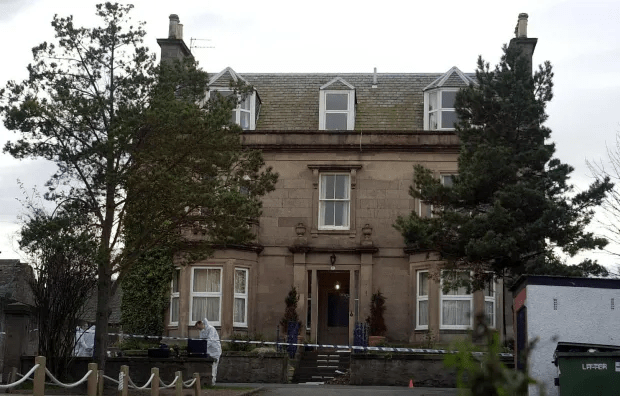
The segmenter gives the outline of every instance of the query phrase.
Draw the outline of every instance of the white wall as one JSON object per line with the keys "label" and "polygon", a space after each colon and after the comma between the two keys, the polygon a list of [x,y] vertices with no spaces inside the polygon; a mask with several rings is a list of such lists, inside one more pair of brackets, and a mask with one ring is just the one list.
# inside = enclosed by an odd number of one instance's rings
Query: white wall
{"label": "white wall", "polygon": [[[529,359],[530,375],[540,382],[545,383],[546,396],[557,396],[560,390],[554,384],[554,380],[557,376],[557,367],[552,363],[555,350],[558,342],[568,342],[613,345],[620,345],[620,289],[599,289],[583,287],[528,285],[526,298],[527,314],[527,333],[530,342],[539,336],[539,340]],[[538,391],[530,386],[530,395],[538,395]],[[611,310],[611,298],[615,298],[615,309]],[[557,299],[557,310],[554,310],[554,299]]]}

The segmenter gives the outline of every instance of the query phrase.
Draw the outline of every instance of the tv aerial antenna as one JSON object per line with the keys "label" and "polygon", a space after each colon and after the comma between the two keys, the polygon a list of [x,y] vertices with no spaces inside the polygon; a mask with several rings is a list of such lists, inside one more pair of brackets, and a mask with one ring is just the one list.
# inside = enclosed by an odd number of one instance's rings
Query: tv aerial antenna
{"label": "tv aerial antenna", "polygon": [[211,41],[211,39],[203,39],[193,38],[194,37],[190,38],[190,51],[195,48],[197,49],[216,48],[213,46],[201,45],[197,45],[197,43],[195,42],[202,41]]}

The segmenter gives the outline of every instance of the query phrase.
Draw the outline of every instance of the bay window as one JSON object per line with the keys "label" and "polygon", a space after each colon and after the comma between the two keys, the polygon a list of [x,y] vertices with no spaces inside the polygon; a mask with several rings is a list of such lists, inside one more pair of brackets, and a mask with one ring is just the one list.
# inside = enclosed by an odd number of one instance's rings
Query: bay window
{"label": "bay window", "polygon": [[[468,329],[472,327],[473,295],[465,286],[459,286],[451,288],[447,292],[443,290],[443,278],[440,293],[441,291],[440,318],[440,329]],[[468,280],[470,276],[469,272],[464,271],[455,273],[452,282],[457,282],[460,280]]]}
{"label": "bay window", "polygon": [[170,304],[170,325],[178,325],[179,317],[179,287],[180,269],[175,267],[171,283]]}
{"label": "bay window", "polygon": [[211,325],[219,326],[221,322],[222,275],[222,268],[218,267],[194,267],[192,270],[192,284],[190,300],[191,324],[192,326],[199,320],[207,319]]}
{"label": "bay window", "polygon": [[241,268],[235,268],[234,281],[234,296],[233,319],[233,326],[243,327],[247,327],[248,289],[248,270]]}
{"label": "bay window", "polygon": [[[256,108],[259,107],[259,101],[255,92],[251,92],[244,96],[240,95],[237,95],[237,106],[232,110],[230,122],[238,125],[244,130],[254,130],[256,118],[252,115],[256,113]],[[235,91],[228,89],[216,88],[212,88],[208,95],[218,94],[225,98],[235,95]]]}
{"label": "bay window", "polygon": [[429,321],[429,271],[417,271],[417,288],[416,323],[416,329],[428,329]]}
{"label": "bay window", "polygon": [[425,107],[424,124],[426,130],[453,130],[457,121],[458,121],[454,105],[455,100],[458,89],[436,89],[431,91],[425,92]]}
{"label": "bay window", "polygon": [[484,309],[486,321],[488,326],[494,329],[496,325],[495,310],[495,282],[492,281],[487,283],[484,290]]}

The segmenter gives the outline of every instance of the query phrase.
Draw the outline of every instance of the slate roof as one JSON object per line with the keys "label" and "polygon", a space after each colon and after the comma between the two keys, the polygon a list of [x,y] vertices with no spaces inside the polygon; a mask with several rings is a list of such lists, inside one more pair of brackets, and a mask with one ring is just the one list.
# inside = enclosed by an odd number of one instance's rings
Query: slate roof
{"label": "slate roof", "polygon": [[[317,130],[319,125],[319,93],[321,87],[339,77],[355,88],[356,102],[355,130],[423,130],[424,89],[446,73],[378,73],[376,88],[372,88],[373,84],[373,73],[314,73],[310,74],[256,73],[237,73],[255,87],[261,101],[261,106],[256,130]],[[227,85],[227,68],[221,79],[212,79],[216,86]],[[325,89],[342,89],[347,86],[338,80]]]}
{"label": "slate roof", "polygon": [[[118,287],[115,294],[112,296],[109,307],[111,311],[108,323],[112,325],[116,325],[120,324],[121,318],[121,309],[122,291],[121,287]],[[94,324],[96,319],[97,299],[97,289],[94,288],[84,307],[83,313],[80,315],[80,319],[90,324]]]}
{"label": "slate roof", "polygon": [[462,72],[455,66],[449,70],[426,87],[425,86],[424,91],[430,90],[430,89],[443,87],[460,88],[468,86],[471,84],[475,84],[475,74],[468,75]]}
{"label": "slate roof", "polygon": [[34,304],[31,289],[28,283],[29,278],[33,276],[33,272],[31,267],[25,263],[21,263],[18,259],[0,259],[0,297],[10,302],[18,302],[30,305]]}

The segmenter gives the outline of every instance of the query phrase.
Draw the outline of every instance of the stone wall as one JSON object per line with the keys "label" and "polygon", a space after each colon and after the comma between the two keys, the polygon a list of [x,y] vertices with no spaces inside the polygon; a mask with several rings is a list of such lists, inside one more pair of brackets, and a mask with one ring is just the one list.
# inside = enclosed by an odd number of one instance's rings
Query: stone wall
{"label": "stone wall", "polygon": [[267,353],[259,355],[253,353],[241,352],[225,352],[221,358],[218,367],[217,382],[245,383],[285,383],[288,381],[287,372],[288,359],[286,354],[271,353]]}
{"label": "stone wall", "polygon": [[[120,357],[106,359],[105,375],[117,379],[122,365],[129,365],[129,375],[134,383],[141,387],[148,380],[151,374],[151,368],[158,367],[160,371],[160,377],[167,385],[174,379],[176,371],[181,371],[184,381],[192,378],[194,372],[199,372],[202,385],[208,385],[211,381],[211,358],[189,358],[185,357],[175,358]],[[250,383],[284,383],[288,382],[287,373],[288,358],[286,354],[268,353],[258,355],[254,353],[242,352],[225,352],[219,360],[217,382]],[[88,364],[93,360],[89,358],[74,358],[69,370],[70,379],[79,380],[88,370]],[[21,360],[20,374],[26,372],[34,365],[34,356],[24,356]],[[106,380],[106,386],[113,386],[112,382]]]}
{"label": "stone wall", "polygon": [[[407,386],[412,378],[416,387],[429,387],[452,388],[456,387],[456,371],[445,368],[443,363],[444,355],[406,354],[385,355],[369,354],[352,354],[351,359],[351,385],[378,385]],[[508,358],[503,361],[509,367],[513,366],[512,359]]]}

